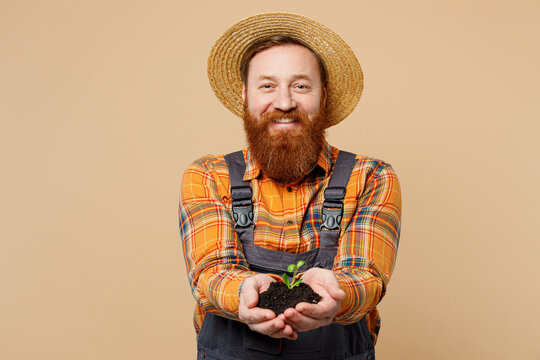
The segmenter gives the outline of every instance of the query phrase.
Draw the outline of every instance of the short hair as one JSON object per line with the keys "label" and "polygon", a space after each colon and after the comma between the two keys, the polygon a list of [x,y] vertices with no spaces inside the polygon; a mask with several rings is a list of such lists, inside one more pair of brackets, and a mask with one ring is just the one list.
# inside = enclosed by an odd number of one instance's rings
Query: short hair
{"label": "short hair", "polygon": [[323,62],[319,55],[304,42],[289,35],[279,34],[277,35],[272,35],[258,39],[251,44],[246,50],[242,57],[240,64],[240,70],[242,82],[246,85],[248,74],[249,64],[253,57],[260,52],[274,46],[285,45],[299,45],[304,47],[311,51],[315,56],[318,62],[322,85],[325,86],[327,75],[326,70]]}

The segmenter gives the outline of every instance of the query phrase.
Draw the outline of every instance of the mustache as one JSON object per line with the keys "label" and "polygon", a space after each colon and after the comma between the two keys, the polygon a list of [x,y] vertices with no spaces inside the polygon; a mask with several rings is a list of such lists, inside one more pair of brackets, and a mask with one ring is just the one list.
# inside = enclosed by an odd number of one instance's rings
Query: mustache
{"label": "mustache", "polygon": [[261,125],[266,125],[271,122],[276,120],[285,119],[290,119],[303,125],[306,125],[310,123],[309,117],[305,114],[296,109],[293,109],[288,111],[284,111],[276,109],[267,113],[261,114],[260,119]]}

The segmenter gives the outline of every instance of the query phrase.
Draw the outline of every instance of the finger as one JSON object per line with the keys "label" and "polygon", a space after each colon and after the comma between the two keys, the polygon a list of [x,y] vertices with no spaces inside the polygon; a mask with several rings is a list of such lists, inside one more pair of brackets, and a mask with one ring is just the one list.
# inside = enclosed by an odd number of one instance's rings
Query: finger
{"label": "finger", "polygon": [[297,332],[289,325],[285,323],[283,328],[273,333],[269,334],[268,335],[274,338],[286,338],[291,340],[295,340],[299,337],[298,336]]}
{"label": "finger", "polygon": [[269,321],[265,321],[257,324],[253,324],[249,325],[250,329],[259,333],[278,338],[284,337],[288,335],[283,333],[287,325],[281,320],[276,318]]}
{"label": "finger", "polygon": [[301,313],[293,309],[288,309],[285,313],[286,321],[294,330],[299,331],[306,331],[314,329],[324,325],[328,325],[328,321],[325,319],[320,319],[312,318]]}
{"label": "finger", "polygon": [[298,334],[297,333],[290,325],[286,324],[284,328],[281,332],[280,336],[286,338],[290,340],[295,340],[298,338]]}
{"label": "finger", "polygon": [[305,316],[311,317],[316,319],[331,318],[336,314],[339,309],[339,303],[332,299],[324,300],[317,304],[313,304],[302,302],[296,305],[295,310]]}
{"label": "finger", "polygon": [[285,326],[282,332],[278,337],[284,337],[288,339],[295,340],[296,340],[298,336],[296,331],[298,330],[293,327],[293,324],[288,323],[283,313],[282,312],[279,316],[280,319],[284,322]]}
{"label": "finger", "polygon": [[241,320],[248,324],[256,324],[266,322],[275,318],[274,312],[268,309],[256,308],[248,309],[242,311],[242,316]]}

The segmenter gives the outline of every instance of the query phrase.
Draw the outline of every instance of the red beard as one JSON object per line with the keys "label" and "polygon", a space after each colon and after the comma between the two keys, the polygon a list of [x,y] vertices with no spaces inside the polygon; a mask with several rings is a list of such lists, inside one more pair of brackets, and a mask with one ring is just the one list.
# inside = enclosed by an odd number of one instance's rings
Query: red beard
{"label": "red beard", "polygon": [[[286,112],[278,110],[263,114],[258,121],[244,103],[244,125],[249,149],[265,175],[284,185],[294,182],[301,179],[314,169],[325,140],[325,114],[324,105],[321,103],[320,112],[310,120],[307,115],[295,109]],[[291,130],[282,130],[271,132],[268,124],[274,120],[288,118],[298,122],[298,126]]]}

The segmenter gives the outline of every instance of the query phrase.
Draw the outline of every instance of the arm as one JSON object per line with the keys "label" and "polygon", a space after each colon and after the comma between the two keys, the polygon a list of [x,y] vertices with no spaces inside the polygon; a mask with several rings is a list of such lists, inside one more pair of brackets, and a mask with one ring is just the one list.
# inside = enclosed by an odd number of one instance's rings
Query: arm
{"label": "arm", "polygon": [[338,252],[334,264],[334,271],[340,286],[346,293],[345,299],[341,302],[339,311],[336,317],[336,321],[342,323],[350,323],[358,321],[368,312],[375,307],[384,295],[394,267],[400,232],[401,200],[401,194],[398,179],[389,164],[379,163],[363,182],[360,175],[359,179],[363,188],[358,197],[357,209],[340,240]]}
{"label": "arm", "polygon": [[333,270],[314,268],[307,271],[301,278],[322,297],[322,301],[317,304],[300,303],[293,309],[288,309],[280,317],[298,331],[306,331],[327,325],[334,321],[342,323],[350,323],[358,321],[378,303],[384,294],[394,264],[399,234],[401,205],[399,183],[390,165],[380,164],[368,176],[360,176],[357,168],[356,179],[351,179],[348,190],[355,186],[361,190],[357,200],[357,205],[350,221],[341,237]]}
{"label": "arm", "polygon": [[241,246],[235,238],[233,224],[226,204],[230,198],[228,184],[218,174],[227,169],[212,157],[203,157],[192,164],[185,172],[183,176],[179,210],[180,230],[189,283],[193,294],[197,302],[207,311],[216,313],[229,318],[238,319],[239,293],[240,285],[245,279],[254,274],[250,270],[242,252]]}

